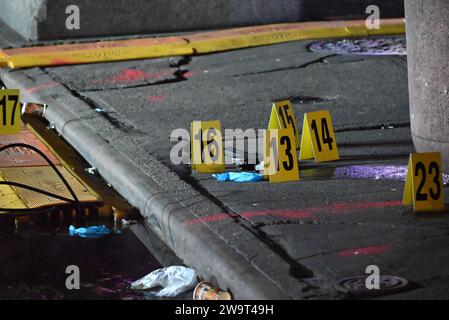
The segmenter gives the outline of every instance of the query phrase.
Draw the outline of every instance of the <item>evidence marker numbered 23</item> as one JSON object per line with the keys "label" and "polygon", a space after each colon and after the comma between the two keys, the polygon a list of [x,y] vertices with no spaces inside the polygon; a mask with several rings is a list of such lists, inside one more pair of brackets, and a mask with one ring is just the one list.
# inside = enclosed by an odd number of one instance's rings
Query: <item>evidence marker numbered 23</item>
{"label": "evidence marker numbered 23", "polygon": [[441,158],[440,152],[435,152],[431,153],[412,153],[409,160],[408,169],[403,199],[403,205],[413,205],[415,211],[442,211],[444,208],[444,196],[442,179]]}

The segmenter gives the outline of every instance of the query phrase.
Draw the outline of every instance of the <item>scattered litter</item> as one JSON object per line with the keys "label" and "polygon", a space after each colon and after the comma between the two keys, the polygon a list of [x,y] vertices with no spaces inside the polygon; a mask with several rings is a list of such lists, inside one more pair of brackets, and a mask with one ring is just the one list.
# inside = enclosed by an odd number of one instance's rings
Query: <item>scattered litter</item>
{"label": "scattered litter", "polygon": [[256,164],[255,170],[258,171],[263,171],[264,169],[264,161],[261,161],[257,166]]}
{"label": "scattered litter", "polygon": [[134,225],[138,223],[136,220],[130,220],[122,219],[121,222],[123,227],[128,227],[126,226]]}
{"label": "scattered litter", "polygon": [[257,173],[247,172],[226,172],[228,173],[218,174],[213,174],[213,177],[219,181],[223,182],[223,181],[244,182],[258,182],[263,180],[263,175]]}
{"label": "scattered litter", "polygon": [[196,287],[193,294],[193,300],[232,300],[232,297],[230,293],[226,291],[224,291],[214,286],[210,283],[205,281],[201,281]]}
{"label": "scattered litter", "polygon": [[97,175],[98,171],[98,169],[94,167],[89,167],[91,168],[86,168],[85,171],[90,174],[93,175]]}
{"label": "scattered litter", "polygon": [[236,158],[232,158],[232,164],[237,165],[235,166],[240,166],[245,165],[245,161],[244,159]]}
{"label": "scattered litter", "polygon": [[44,117],[47,109],[47,105],[46,104],[30,103],[24,103],[22,106],[21,113],[22,115],[26,114],[33,115],[40,117]]}
{"label": "scattered litter", "polygon": [[54,130],[56,129],[55,123],[53,122],[51,122],[47,128],[47,129]]}
{"label": "scattered litter", "polygon": [[101,108],[96,108],[95,111],[97,113],[104,113],[107,111],[105,109]]}
{"label": "scattered litter", "polygon": [[113,231],[109,229],[104,225],[100,226],[93,226],[86,228],[80,228],[76,229],[72,224],[69,228],[69,232],[70,236],[75,237],[73,236],[78,236],[82,238],[90,238],[88,239],[100,238],[104,236],[112,233]]}
{"label": "scattered litter", "polygon": [[194,287],[197,282],[197,275],[195,270],[181,266],[173,266],[165,268],[159,269],[152,272],[146,276],[132,283],[130,288],[137,290],[145,290],[160,286],[165,288],[154,294],[159,297],[174,297]]}

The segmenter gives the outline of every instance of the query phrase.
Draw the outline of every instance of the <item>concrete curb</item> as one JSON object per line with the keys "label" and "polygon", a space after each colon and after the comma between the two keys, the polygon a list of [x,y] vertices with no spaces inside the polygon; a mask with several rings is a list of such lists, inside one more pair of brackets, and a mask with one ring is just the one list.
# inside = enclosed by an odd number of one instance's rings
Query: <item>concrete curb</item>
{"label": "concrete curb", "polygon": [[[74,97],[67,89],[60,85],[50,89],[51,93],[45,94],[39,91],[30,93],[25,89],[37,86],[36,82],[23,71],[11,71],[2,70],[0,74],[2,80],[7,87],[21,88],[23,98],[35,101],[41,101],[51,105],[46,116],[49,121],[55,125],[56,129],[91,165],[97,167],[100,174],[123,196],[133,205],[138,208],[160,238],[188,265],[196,269],[200,275],[206,279],[216,279],[220,286],[231,291],[236,299],[291,299],[291,297],[270,278],[264,274],[253,265],[240,253],[234,250],[205,224],[201,223],[186,228],[183,223],[192,219],[198,218],[194,213],[161,187],[127,158],[115,150],[81,119],[86,116],[73,113],[72,108],[61,102],[64,98],[69,96],[74,99],[76,104],[81,105],[85,103]],[[47,75],[49,81],[53,80]]]}
{"label": "concrete curb", "polygon": [[367,29],[364,20],[296,23],[266,25],[209,32],[157,38],[151,38],[133,39],[76,44],[56,45],[9,49],[0,51],[0,59],[7,61],[9,68],[22,68],[67,65],[128,60],[183,55],[191,55],[212,53],[303,40],[386,35],[401,34],[405,33],[405,26],[404,19],[383,19],[380,29]]}

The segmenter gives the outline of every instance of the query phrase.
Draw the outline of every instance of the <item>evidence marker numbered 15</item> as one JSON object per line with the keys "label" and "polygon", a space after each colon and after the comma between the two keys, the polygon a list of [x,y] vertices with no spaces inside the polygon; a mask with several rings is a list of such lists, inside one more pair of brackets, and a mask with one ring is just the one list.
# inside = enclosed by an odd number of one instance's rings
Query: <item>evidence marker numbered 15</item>
{"label": "evidence marker numbered 15", "polygon": [[284,101],[274,102],[272,108],[269,122],[268,129],[280,129],[291,128],[294,134],[296,147],[299,148],[300,141],[299,130],[291,102],[288,100],[282,100]]}
{"label": "evidence marker numbered 15", "polygon": [[339,155],[338,148],[332,123],[330,113],[328,110],[322,110],[320,111],[305,113],[304,119],[303,130],[301,139],[300,160],[314,159],[318,162],[334,161],[339,159]]}
{"label": "evidence marker numbered 15", "polygon": [[0,90],[0,134],[16,134],[20,133],[21,129],[21,120],[20,115],[21,111],[20,98],[20,91],[16,89],[8,89],[4,90]]}
{"label": "evidence marker numbered 15", "polygon": [[275,182],[280,182],[295,181],[299,180],[299,170],[296,147],[295,139],[293,130],[290,127],[285,129],[270,129],[265,132],[264,163],[264,176],[268,178],[270,183]]}
{"label": "evidence marker numbered 15", "polygon": [[427,211],[441,211],[445,208],[444,201],[444,196],[442,179],[441,160],[441,152],[433,152],[431,153],[412,153],[409,160],[408,169],[403,199],[403,205],[413,205],[414,211],[418,212]]}
{"label": "evidence marker numbered 15", "polygon": [[219,173],[225,171],[224,153],[221,126],[220,121],[216,120],[217,121],[193,121],[191,124],[191,162],[192,170],[198,173]]}

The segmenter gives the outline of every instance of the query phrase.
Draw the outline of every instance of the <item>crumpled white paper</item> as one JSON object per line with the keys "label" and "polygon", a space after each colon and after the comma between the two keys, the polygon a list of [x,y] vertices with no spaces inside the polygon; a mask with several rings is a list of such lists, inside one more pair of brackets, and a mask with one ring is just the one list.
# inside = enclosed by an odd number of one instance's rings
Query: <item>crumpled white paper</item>
{"label": "crumpled white paper", "polygon": [[130,288],[137,290],[145,290],[160,286],[165,288],[154,294],[159,297],[174,297],[194,287],[197,283],[197,275],[195,270],[181,266],[173,266],[160,269],[154,271],[142,278],[132,283]]}

